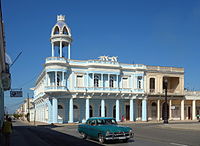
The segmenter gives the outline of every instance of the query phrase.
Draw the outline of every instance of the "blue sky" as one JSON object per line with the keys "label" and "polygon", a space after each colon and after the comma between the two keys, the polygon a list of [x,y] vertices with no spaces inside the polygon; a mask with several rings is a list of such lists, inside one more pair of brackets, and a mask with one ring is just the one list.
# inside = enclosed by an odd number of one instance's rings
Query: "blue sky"
{"label": "blue sky", "polygon": [[200,60],[200,1],[191,0],[136,0],[70,0],[59,0],[55,1],[39,0],[22,0],[18,1],[2,0],[3,17],[5,25],[6,45],[7,52],[13,60],[22,50],[23,53],[11,69],[12,77],[12,88],[23,88],[24,94],[24,98],[10,98],[8,92],[5,95],[5,104],[10,112],[13,112],[23,100],[29,92],[32,97],[32,92],[28,89],[34,85],[36,78],[42,70],[45,58],[51,56],[51,50],[50,37],[51,29],[56,22],[56,15],[61,14],[66,15],[66,21],[72,32],[73,41],[71,49],[71,59],[95,59],[101,55],[118,56],[120,62],[127,63],[133,63],[152,65],[183,67],[185,68],[185,87],[191,89],[200,90],[200,69],[198,64]]}

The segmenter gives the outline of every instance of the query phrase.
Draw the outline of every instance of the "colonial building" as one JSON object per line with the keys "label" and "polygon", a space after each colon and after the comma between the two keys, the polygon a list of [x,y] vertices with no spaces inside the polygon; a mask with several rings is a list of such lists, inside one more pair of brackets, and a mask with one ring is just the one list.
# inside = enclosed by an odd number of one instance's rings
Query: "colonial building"
{"label": "colonial building", "polygon": [[[34,113],[32,113],[31,114],[30,109],[33,109],[34,106],[32,101],[34,100],[31,98],[26,98],[23,103],[23,105],[22,103],[16,111],[16,113],[22,116],[21,119],[24,120],[28,120],[30,117],[31,116],[33,122],[34,118],[34,114],[33,116]],[[33,112],[35,111],[33,110],[32,110]]]}
{"label": "colonial building", "polygon": [[34,99],[35,111],[30,113],[35,113],[36,121],[40,121],[50,123],[64,123],[83,122],[90,117],[104,116],[115,117],[118,122],[123,118],[128,121],[135,121],[139,120],[143,121],[154,120],[162,120],[163,114],[163,106],[164,100],[163,83],[164,79],[168,79],[168,113],[170,119],[190,119],[192,114],[193,119],[195,119],[196,113],[196,101],[191,97],[190,101],[186,101],[184,90],[184,69],[171,67],[149,66],[141,64],[130,64],[120,63],[117,57],[101,56],[97,59],[91,60],[75,60],[70,58],[70,53],[72,38],[71,32],[65,21],[65,16],[59,15],[57,18],[57,22],[52,29],[50,40],[51,42],[51,57],[46,58],[43,70],[36,82],[34,89]]}

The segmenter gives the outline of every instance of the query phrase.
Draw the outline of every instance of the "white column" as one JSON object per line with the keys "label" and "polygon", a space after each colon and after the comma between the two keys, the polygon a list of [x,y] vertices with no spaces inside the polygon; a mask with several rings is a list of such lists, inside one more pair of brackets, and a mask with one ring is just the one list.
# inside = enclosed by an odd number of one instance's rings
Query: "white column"
{"label": "white column", "polygon": [[110,74],[108,74],[108,88],[110,88]]}
{"label": "white column", "polygon": [[130,99],[130,121],[134,121],[134,111],[133,108],[134,110],[133,99]]}
{"label": "white column", "polygon": [[73,98],[70,98],[69,105],[69,119],[68,123],[73,123]]}
{"label": "white column", "polygon": [[103,74],[101,74],[101,87],[103,87]]}
{"label": "white column", "polygon": [[147,79],[146,75],[144,75],[143,86],[144,91],[147,92],[147,86],[146,88],[147,84]]}
{"label": "white column", "polygon": [[94,87],[94,73],[92,73],[92,87]]}
{"label": "white column", "polygon": [[116,100],[116,121],[120,121],[119,114],[119,100]]}
{"label": "white column", "polygon": [[116,75],[116,87],[117,89],[119,84],[118,83],[118,75]]}
{"label": "white column", "polygon": [[157,103],[157,119],[159,122],[160,118],[160,100],[158,98]]}
{"label": "white column", "polygon": [[105,100],[103,98],[101,101],[101,117],[105,117]]}
{"label": "white column", "polygon": [[87,89],[88,87],[89,74],[87,72],[85,78],[86,76],[86,81],[85,79],[86,83],[84,85]]}
{"label": "white column", "polygon": [[85,113],[86,117],[85,116],[86,120],[88,119],[90,115],[89,102],[89,98],[86,98],[86,108],[84,109],[86,109]]}
{"label": "white column", "polygon": [[46,74],[45,79],[45,85],[48,86],[48,72],[46,72],[45,76]]}
{"label": "white column", "polygon": [[52,57],[54,57],[54,45],[52,41]]}
{"label": "white column", "polygon": [[196,100],[193,100],[192,103],[192,120],[195,120],[196,118]]}
{"label": "white column", "polygon": [[57,71],[55,71],[55,86],[57,86]]}
{"label": "white column", "polygon": [[70,49],[71,45],[70,43],[68,46],[68,59],[70,59],[70,51],[71,47]]}
{"label": "white column", "polygon": [[60,57],[62,57],[62,41],[60,41]]}
{"label": "white column", "polygon": [[181,120],[184,120],[184,100],[181,100]]}
{"label": "white column", "polygon": [[172,104],[172,100],[169,100],[169,120],[173,119],[172,118],[172,109],[171,108]]}
{"label": "white column", "polygon": [[142,100],[142,121],[147,121],[147,99],[145,98],[143,99]]}
{"label": "white column", "polygon": [[[52,110],[53,118],[53,123],[57,123],[58,115],[58,103],[57,98],[53,98],[52,101],[52,108],[53,112]],[[41,118],[41,111],[38,113],[40,114],[40,118]],[[41,108],[39,109],[41,110]],[[42,119],[40,119],[40,120],[41,120]]]}

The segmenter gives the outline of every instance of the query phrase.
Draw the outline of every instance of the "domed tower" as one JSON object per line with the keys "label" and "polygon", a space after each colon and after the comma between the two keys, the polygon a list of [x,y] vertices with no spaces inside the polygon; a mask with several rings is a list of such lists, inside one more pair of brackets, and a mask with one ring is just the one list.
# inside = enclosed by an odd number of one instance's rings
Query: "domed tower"
{"label": "domed tower", "polygon": [[[69,28],[65,22],[65,16],[61,15],[57,15],[57,22],[52,29],[51,36],[50,40],[52,45],[52,57],[64,57],[63,50],[64,47],[67,47],[68,49],[68,59],[70,59],[70,48],[72,40],[71,33],[70,29]],[[56,55],[57,53],[55,51],[56,48],[58,48],[58,56]]]}

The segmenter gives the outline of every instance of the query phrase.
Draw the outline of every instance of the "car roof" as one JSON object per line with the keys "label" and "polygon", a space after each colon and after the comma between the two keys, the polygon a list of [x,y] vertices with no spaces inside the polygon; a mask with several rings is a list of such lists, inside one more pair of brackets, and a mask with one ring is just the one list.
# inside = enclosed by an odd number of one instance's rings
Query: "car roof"
{"label": "car roof", "polygon": [[92,117],[87,120],[91,120],[104,119],[115,119],[112,117]]}

